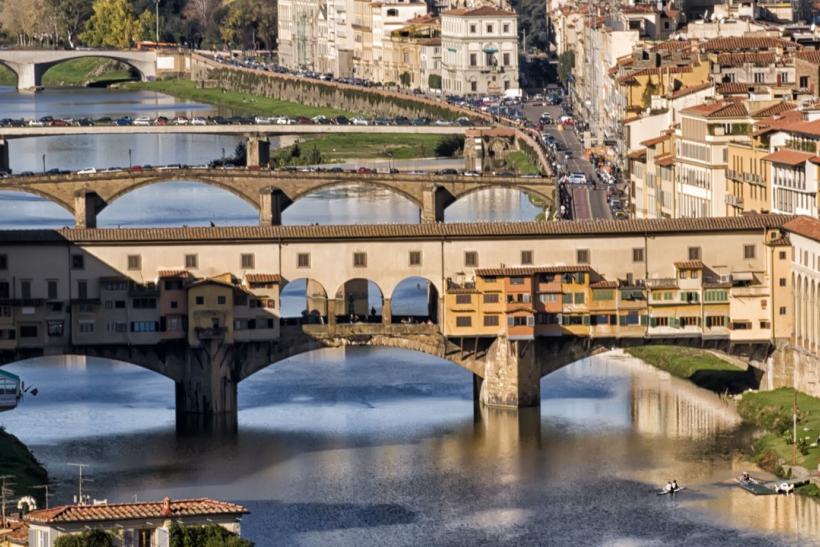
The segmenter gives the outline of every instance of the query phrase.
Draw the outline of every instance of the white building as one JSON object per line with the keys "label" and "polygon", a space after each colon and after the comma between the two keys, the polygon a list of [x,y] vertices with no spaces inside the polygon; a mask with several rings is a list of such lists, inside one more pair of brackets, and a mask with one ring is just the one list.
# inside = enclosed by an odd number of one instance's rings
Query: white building
{"label": "white building", "polygon": [[442,15],[442,75],[444,92],[450,94],[481,94],[498,95],[509,89],[519,88],[517,17],[515,12],[487,6],[472,9],[464,8],[445,11]]}
{"label": "white building", "polygon": [[314,67],[318,54],[317,50],[318,42],[320,9],[325,11],[327,8],[325,0],[279,0],[277,7],[278,15],[277,23],[278,27],[277,50],[280,65],[290,68],[307,67]]}
{"label": "white building", "polygon": [[794,333],[793,342],[800,348],[808,352],[816,353],[820,351],[820,220],[805,217],[801,217],[787,223],[784,227],[788,232],[793,247],[792,268],[792,285],[794,292]]}

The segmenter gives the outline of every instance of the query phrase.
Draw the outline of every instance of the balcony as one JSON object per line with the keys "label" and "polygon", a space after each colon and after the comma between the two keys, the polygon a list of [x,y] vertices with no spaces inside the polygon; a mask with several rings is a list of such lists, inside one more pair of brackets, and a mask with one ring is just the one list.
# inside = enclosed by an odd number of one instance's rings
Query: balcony
{"label": "balcony", "polygon": [[744,201],[742,197],[740,198],[733,194],[727,194],[725,197],[725,203],[731,206],[741,208],[743,207]]}

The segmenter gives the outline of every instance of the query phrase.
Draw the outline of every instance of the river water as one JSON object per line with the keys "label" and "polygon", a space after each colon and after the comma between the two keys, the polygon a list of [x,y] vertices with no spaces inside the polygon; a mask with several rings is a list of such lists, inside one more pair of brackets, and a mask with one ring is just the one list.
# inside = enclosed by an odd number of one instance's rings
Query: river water
{"label": "river water", "polygon": [[[820,545],[820,511],[816,502],[799,497],[754,497],[725,482],[746,468],[733,454],[751,438],[733,410],[713,395],[616,352],[577,362],[543,379],[541,408],[514,413],[474,409],[471,373],[431,356],[393,349],[352,348],[315,351],[273,365],[239,385],[239,434],[228,438],[177,436],[174,425],[174,389],[172,381],[131,365],[78,358],[47,358],[7,366],[41,391],[37,397],[27,396],[17,410],[0,415],[0,424],[30,446],[58,484],[52,503],[69,501],[76,490],[76,470],[68,463],[89,463],[87,489],[95,499],[121,500],[205,496],[239,501],[252,511],[243,521],[243,534],[261,545],[694,545]],[[197,184],[176,183],[139,189],[108,208],[106,224],[140,225],[255,222],[255,212],[231,207],[226,194]],[[180,153],[167,163],[199,163],[220,155],[225,140],[198,141],[174,136],[173,142],[47,139],[12,144],[14,169],[45,153],[63,166],[83,166],[121,155],[123,145],[139,150],[140,163],[160,163],[167,145]],[[46,92],[31,98],[0,92],[0,117],[34,111],[38,116],[66,112],[71,115],[190,111],[203,108],[144,93]],[[319,193],[292,206],[304,208],[288,222],[414,222],[418,213],[399,198],[354,187]],[[463,200],[463,220],[532,218],[528,202],[516,195],[487,193]],[[38,198],[14,199],[1,194],[0,224],[17,228],[69,224]],[[673,477],[689,488],[674,499],[654,494],[656,487]]]}

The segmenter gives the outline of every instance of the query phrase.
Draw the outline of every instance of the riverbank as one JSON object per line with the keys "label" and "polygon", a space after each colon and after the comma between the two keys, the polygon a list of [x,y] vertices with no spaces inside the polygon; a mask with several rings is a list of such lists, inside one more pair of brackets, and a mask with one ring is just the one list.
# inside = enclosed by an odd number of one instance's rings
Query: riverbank
{"label": "riverbank", "polygon": [[298,116],[311,117],[322,115],[330,117],[335,116],[353,116],[351,112],[339,109],[307,106],[299,103],[279,100],[256,95],[212,88],[198,88],[193,80],[173,79],[165,79],[146,82],[130,82],[118,85],[119,89],[146,90],[162,93],[186,100],[200,102],[230,109],[235,112],[251,115],[300,117]]}
{"label": "riverbank", "polygon": [[[450,135],[404,134],[331,134],[318,137],[306,137],[297,144],[277,151],[276,158],[285,159],[292,156],[297,147],[299,155],[304,159],[303,164],[328,163],[342,162],[353,159],[387,159],[404,160],[437,157],[452,157],[463,145],[463,139],[455,138],[461,143],[454,146],[449,143],[454,137]],[[320,156],[320,160],[311,159],[314,147]]]}
{"label": "riverbank", "polygon": [[664,370],[677,377],[688,380],[700,387],[721,394],[736,394],[758,387],[758,380],[753,369],[749,367],[743,369],[707,351],[694,348],[675,346],[654,345],[625,348],[627,353],[657,368]]}
{"label": "riverbank", "polygon": [[[76,86],[92,85],[97,82],[119,82],[131,80],[135,77],[125,66],[109,59],[91,57],[75,59],[58,64],[46,71],[43,77],[43,85],[47,87]],[[16,76],[7,67],[0,65],[0,85],[12,86],[16,85]]]}
{"label": "riverbank", "polygon": [[34,486],[48,484],[48,473],[27,447],[16,437],[0,427],[0,476],[7,475],[11,476],[9,488],[13,491],[15,498],[30,495],[41,501],[43,494],[43,489],[33,489]]}

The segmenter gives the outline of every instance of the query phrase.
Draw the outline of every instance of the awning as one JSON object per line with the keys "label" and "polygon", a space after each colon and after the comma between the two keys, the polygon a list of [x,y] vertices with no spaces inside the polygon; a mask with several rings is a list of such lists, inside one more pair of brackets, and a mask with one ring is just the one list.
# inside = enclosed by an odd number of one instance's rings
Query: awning
{"label": "awning", "polygon": [[731,274],[733,281],[754,281],[754,276],[752,272],[739,272]]}
{"label": "awning", "polygon": [[498,48],[494,47],[486,47],[482,50],[486,53],[496,53],[499,51]]}

